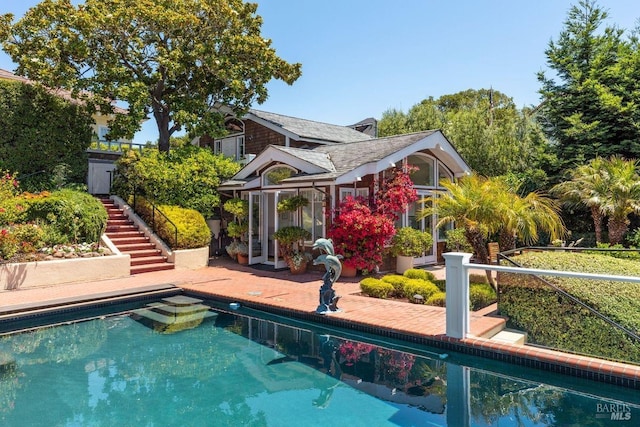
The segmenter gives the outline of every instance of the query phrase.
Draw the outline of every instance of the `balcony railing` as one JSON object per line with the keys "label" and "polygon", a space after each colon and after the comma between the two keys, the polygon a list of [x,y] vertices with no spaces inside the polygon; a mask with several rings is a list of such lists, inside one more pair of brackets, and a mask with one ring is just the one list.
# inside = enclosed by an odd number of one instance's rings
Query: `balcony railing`
{"label": "balcony railing", "polygon": [[140,151],[148,144],[141,144],[132,142],[114,141],[98,140],[94,140],[88,149],[89,151],[98,152],[123,153],[124,151],[132,149]]}

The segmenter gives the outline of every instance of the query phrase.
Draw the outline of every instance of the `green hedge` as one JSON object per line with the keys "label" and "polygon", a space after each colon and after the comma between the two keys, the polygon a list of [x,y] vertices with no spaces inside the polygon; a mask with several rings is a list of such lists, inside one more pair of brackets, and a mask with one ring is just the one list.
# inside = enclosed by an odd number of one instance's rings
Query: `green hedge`
{"label": "green hedge", "polygon": [[393,274],[389,274],[384,276],[381,280],[391,284],[394,289],[393,295],[397,297],[404,297],[404,287],[409,279],[403,275]]}
{"label": "green hedge", "polygon": [[187,249],[204,247],[209,245],[211,238],[211,233],[202,214],[195,210],[182,208],[177,206],[165,205],[157,205],[156,208],[160,210],[178,229],[177,244],[175,241],[175,227],[161,215],[157,214],[153,217],[153,210],[152,206],[146,199],[139,197],[136,201],[136,211],[150,227],[155,217],[155,226],[156,234],[168,245],[173,249]]}
{"label": "green hedge", "polygon": [[[405,297],[409,299],[410,302],[417,303],[426,303],[431,296],[436,293],[440,291],[436,285],[429,281],[418,279],[409,279],[405,285],[404,289],[404,293]],[[420,295],[422,299],[415,298],[416,295]]]}
{"label": "green hedge", "polygon": [[496,302],[497,298],[496,293],[492,286],[486,283],[471,283],[469,291],[470,306],[473,311],[475,311],[488,306]]}
{"label": "green hedge", "polygon": [[392,295],[394,291],[393,285],[382,280],[370,277],[363,279],[360,283],[360,289],[364,294],[372,297],[385,299]]}
{"label": "green hedge", "polygon": [[405,271],[403,275],[410,279],[417,279],[429,281],[433,282],[436,278],[434,274],[428,271],[421,269],[412,268]]}
{"label": "green hedge", "polygon": [[[501,314],[508,316],[511,327],[526,331],[530,342],[569,351],[640,363],[640,343],[634,342],[621,332],[585,309],[562,296],[550,287],[527,275],[500,273],[500,298],[499,307]],[[575,297],[631,330],[640,331],[640,288],[635,284],[620,282],[547,277],[547,279]],[[631,276],[640,276],[640,265],[635,262],[604,255],[561,252],[525,253],[514,259],[522,265],[532,268],[606,274],[623,274]]]}
{"label": "green hedge", "polygon": [[72,104],[40,87],[13,81],[0,81],[0,163],[0,170],[18,171],[18,179],[27,178],[34,185],[28,185],[26,181],[21,182],[23,189],[28,188],[46,189],[51,187],[51,179],[57,166],[64,164],[68,166],[70,182],[85,183],[88,165],[86,149],[90,146],[93,119],[84,107]]}

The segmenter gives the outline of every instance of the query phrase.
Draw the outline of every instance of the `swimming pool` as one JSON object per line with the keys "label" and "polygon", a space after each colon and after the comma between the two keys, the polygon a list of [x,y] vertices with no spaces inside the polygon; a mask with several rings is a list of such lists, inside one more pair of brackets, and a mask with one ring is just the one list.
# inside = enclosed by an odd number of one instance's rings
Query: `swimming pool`
{"label": "swimming pool", "polygon": [[58,325],[0,336],[0,425],[13,426],[322,426],[533,425],[636,425],[640,418],[637,391],[508,365],[457,354],[445,354],[437,350],[328,328],[245,309],[235,311],[212,302],[193,300],[179,296],[151,302],[111,315],[93,313],[91,320],[75,321],[58,319]]}

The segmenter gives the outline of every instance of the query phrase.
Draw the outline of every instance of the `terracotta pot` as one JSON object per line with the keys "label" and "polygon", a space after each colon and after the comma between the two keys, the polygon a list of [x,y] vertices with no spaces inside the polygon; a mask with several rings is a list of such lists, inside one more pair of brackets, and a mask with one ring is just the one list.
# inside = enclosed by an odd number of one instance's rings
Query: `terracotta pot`
{"label": "terracotta pot", "polygon": [[244,265],[248,265],[248,254],[242,254],[238,253],[237,257],[238,263]]}
{"label": "terracotta pot", "polygon": [[356,268],[344,265],[343,264],[341,275],[343,277],[347,277],[349,278],[356,277],[357,271],[357,269]]}
{"label": "terracotta pot", "polygon": [[296,275],[306,273],[308,264],[307,263],[302,263],[298,268],[294,268],[296,267],[292,265],[289,266],[291,274]]}

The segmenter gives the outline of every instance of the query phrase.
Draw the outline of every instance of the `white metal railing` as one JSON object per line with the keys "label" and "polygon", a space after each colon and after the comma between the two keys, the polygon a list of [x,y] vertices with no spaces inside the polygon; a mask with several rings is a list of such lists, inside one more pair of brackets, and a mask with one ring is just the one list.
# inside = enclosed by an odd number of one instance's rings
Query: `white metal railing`
{"label": "white metal railing", "polygon": [[132,142],[122,141],[93,140],[90,145],[89,150],[94,151],[106,152],[117,153],[122,153],[126,149],[132,149],[140,151],[147,145]]}
{"label": "white metal railing", "polygon": [[442,254],[445,260],[446,288],[446,335],[453,338],[462,339],[466,337],[470,330],[469,301],[469,269],[485,270],[521,274],[530,274],[540,276],[553,276],[615,281],[622,281],[632,283],[640,283],[640,277],[632,276],[606,275],[599,274],[537,269],[470,263],[471,253],[450,252]]}

